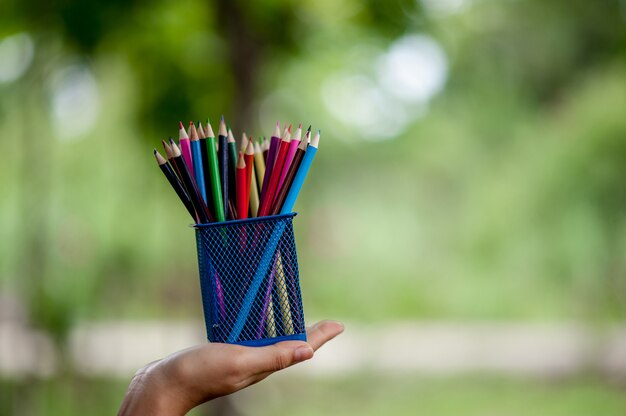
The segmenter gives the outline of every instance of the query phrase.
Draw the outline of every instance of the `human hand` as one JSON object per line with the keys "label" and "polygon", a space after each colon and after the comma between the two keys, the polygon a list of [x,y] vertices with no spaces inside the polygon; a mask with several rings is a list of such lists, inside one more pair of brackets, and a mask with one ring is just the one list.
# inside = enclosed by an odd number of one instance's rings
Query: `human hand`
{"label": "human hand", "polygon": [[333,321],[321,321],[307,329],[307,342],[299,341],[286,341],[263,347],[246,347],[232,344],[210,343],[189,348],[147,365],[136,373],[130,384],[117,416],[140,415],[183,415],[198,405],[215,398],[233,393],[262,380],[275,372],[311,358],[316,350],[343,331],[343,324]]}

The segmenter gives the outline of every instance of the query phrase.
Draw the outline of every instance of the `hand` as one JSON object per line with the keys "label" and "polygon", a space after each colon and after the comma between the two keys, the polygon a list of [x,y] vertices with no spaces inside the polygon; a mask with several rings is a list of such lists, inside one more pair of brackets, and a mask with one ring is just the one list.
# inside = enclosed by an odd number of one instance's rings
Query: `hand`
{"label": "hand", "polygon": [[307,329],[307,342],[299,341],[286,341],[263,347],[247,347],[229,344],[210,343],[189,348],[173,354],[163,359],[149,364],[136,373],[130,384],[118,414],[119,416],[136,415],[183,415],[196,406],[212,399],[233,393],[262,380],[275,372],[311,358],[316,350],[343,331],[343,324],[333,321],[322,321]]}

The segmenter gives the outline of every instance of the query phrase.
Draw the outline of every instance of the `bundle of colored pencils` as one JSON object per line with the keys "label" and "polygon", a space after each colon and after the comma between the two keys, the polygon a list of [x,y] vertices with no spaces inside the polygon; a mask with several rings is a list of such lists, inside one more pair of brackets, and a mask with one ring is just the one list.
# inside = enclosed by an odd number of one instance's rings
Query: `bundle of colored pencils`
{"label": "bundle of colored pencils", "polygon": [[270,140],[264,138],[256,142],[243,133],[239,152],[231,129],[227,127],[222,115],[216,140],[209,120],[204,126],[190,122],[187,130],[179,122],[179,140],[177,144],[171,137],[163,143],[167,160],[154,148],[154,154],[158,165],[183,204],[196,223],[205,223],[286,214],[291,212],[318,148],[320,131],[311,139],[311,127],[303,134],[300,124],[292,136],[292,126],[285,127],[281,135],[279,122]]}

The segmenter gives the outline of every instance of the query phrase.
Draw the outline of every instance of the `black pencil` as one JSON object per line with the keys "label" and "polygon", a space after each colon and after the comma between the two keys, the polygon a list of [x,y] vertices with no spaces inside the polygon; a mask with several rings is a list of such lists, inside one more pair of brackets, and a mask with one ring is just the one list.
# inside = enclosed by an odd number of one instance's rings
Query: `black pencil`
{"label": "black pencil", "polygon": [[196,220],[196,216],[194,208],[192,203],[190,199],[176,175],[170,166],[165,158],[154,148],[154,155],[159,166],[161,170],[187,210],[192,217],[195,222]]}
{"label": "black pencil", "polygon": [[224,118],[222,115],[219,127],[218,138],[218,161],[220,173],[221,184],[224,207],[224,212],[227,213],[227,219],[236,219],[232,217],[232,211],[229,205],[229,183],[228,148],[227,141],[228,141],[226,125],[225,124]]}
{"label": "black pencil", "polygon": [[191,176],[182,156],[180,149],[172,139],[170,143],[172,151],[172,162],[177,168],[181,176],[182,183],[183,183],[198,216],[199,223],[205,223],[212,222],[211,218],[205,203],[197,187],[195,182]]}

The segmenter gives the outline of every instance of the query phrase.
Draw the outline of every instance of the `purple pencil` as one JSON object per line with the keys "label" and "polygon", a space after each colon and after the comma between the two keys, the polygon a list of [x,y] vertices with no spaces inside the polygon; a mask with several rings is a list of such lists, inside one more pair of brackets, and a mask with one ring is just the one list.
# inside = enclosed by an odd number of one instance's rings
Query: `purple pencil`
{"label": "purple pencil", "polygon": [[276,154],[281,140],[280,135],[280,127],[279,122],[277,122],[273,136],[271,138],[270,146],[266,162],[265,174],[261,191],[260,201],[262,201],[267,190],[269,181],[273,168]]}

